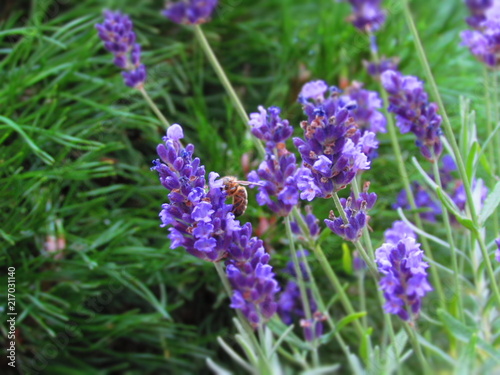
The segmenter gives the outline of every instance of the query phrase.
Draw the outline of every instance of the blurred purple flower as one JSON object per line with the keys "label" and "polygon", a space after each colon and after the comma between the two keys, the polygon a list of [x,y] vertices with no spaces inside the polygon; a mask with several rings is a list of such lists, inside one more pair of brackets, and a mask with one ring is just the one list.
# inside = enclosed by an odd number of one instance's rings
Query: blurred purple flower
{"label": "blurred purple flower", "polygon": [[114,62],[116,66],[123,70],[122,75],[127,86],[140,89],[144,84],[147,75],[146,68],[140,61],[141,47],[136,43],[136,35],[133,30],[133,24],[129,16],[118,11],[114,12],[108,10],[104,12],[104,23],[95,25],[100,38],[104,43],[105,48],[115,56]]}
{"label": "blurred purple flower", "polygon": [[[297,283],[297,276],[293,262],[288,262],[284,272],[292,276],[293,280],[288,281],[284,291],[281,293],[278,304],[278,313],[283,322],[287,325],[293,324],[294,320],[299,319],[304,331],[304,335],[307,341],[312,341],[322,335],[324,316],[318,309],[317,304],[313,297],[311,289],[307,287],[306,291],[310,309],[313,316],[312,320],[307,320],[303,302],[301,296],[300,289]],[[299,266],[300,266],[303,279],[307,282],[310,278],[304,263],[300,261]],[[299,259],[310,255],[307,251],[298,253]]]}
{"label": "blurred purple flower", "polygon": [[495,257],[496,261],[500,262],[500,237],[495,240],[497,246],[497,250],[495,252]]}
{"label": "blurred purple flower", "polygon": [[303,233],[299,225],[296,221],[292,221],[291,224],[292,230],[296,235],[301,236],[307,236],[313,239],[315,239],[319,236],[320,232],[319,221],[316,217],[312,212],[312,207],[309,205],[305,206],[306,215],[301,214],[302,217],[307,225],[308,229],[308,233]]}
{"label": "blurred purple flower", "polygon": [[384,232],[385,242],[391,244],[397,244],[401,240],[408,237],[412,238],[417,239],[417,237],[413,230],[403,221],[395,221],[392,226],[392,227],[388,229]]}
{"label": "blurred purple flower", "polygon": [[[413,193],[415,201],[416,208],[425,209],[424,211],[419,213],[420,217],[425,220],[432,222],[436,222],[436,215],[440,215],[442,213],[441,206],[438,200],[431,195],[420,183],[414,181],[411,185],[411,189]],[[397,197],[396,203],[392,204],[394,209],[400,208],[405,209],[412,209],[407,197],[407,193],[405,189],[400,191]]]}
{"label": "blurred purple flower", "polygon": [[469,9],[471,16],[466,19],[467,23],[474,28],[478,28],[482,22],[486,20],[486,16],[485,14],[489,8],[493,5],[493,0],[465,0],[465,4]]}
{"label": "blurred purple flower", "polygon": [[428,96],[424,89],[423,84],[417,77],[411,76],[404,76],[400,73],[395,71],[385,71],[380,78],[385,89],[389,94],[389,103],[388,111],[396,114],[396,123],[402,133],[413,132],[417,138],[416,143],[420,150],[423,156],[432,161],[437,159],[440,155],[443,148],[440,137],[442,133],[441,126],[442,118],[437,113],[438,108],[437,104],[428,101]]}
{"label": "blurred purple flower", "polygon": [[218,3],[218,0],[181,0],[176,2],[168,1],[165,8],[162,13],[166,17],[175,23],[182,24],[201,24],[210,21],[212,15]]}
{"label": "blurred purple flower", "polygon": [[409,320],[411,313],[412,320],[417,317],[421,309],[422,298],[433,289],[428,282],[426,269],[429,267],[427,263],[423,261],[423,252],[420,248],[420,246],[413,237],[406,237],[395,243],[386,243],[376,250],[375,256],[379,271],[384,275],[380,281],[380,289],[383,291],[386,302],[384,308],[386,312],[397,315],[404,320]]}
{"label": "blurred purple flower", "polygon": [[375,78],[380,77],[381,74],[388,70],[392,70],[397,71],[399,63],[399,58],[395,57],[389,58],[382,57],[379,62],[370,62],[364,61],[364,65],[367,70],[368,74]]}
{"label": "blurred purple flower", "polygon": [[358,29],[364,32],[373,32],[378,30],[384,23],[386,19],[386,12],[380,8],[381,0],[348,0],[352,7],[353,11],[348,20]]}
{"label": "blurred purple flower", "polygon": [[330,213],[330,219],[325,219],[324,221],[327,227],[333,232],[347,241],[357,241],[362,234],[362,231],[367,225],[369,218],[367,211],[373,208],[378,196],[374,193],[368,193],[369,182],[367,183],[363,192],[358,195],[360,196],[356,199],[353,193],[347,199],[343,198],[340,199],[343,208],[349,222],[345,223],[342,217],[335,217],[332,210]]}

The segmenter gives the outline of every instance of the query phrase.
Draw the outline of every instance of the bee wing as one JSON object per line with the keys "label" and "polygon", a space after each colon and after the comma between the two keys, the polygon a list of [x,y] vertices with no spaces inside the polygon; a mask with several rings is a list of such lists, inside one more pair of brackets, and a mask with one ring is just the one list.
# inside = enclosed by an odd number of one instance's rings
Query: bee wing
{"label": "bee wing", "polygon": [[237,183],[244,186],[256,185],[257,186],[264,186],[264,183],[260,182],[241,181],[236,181],[236,183]]}

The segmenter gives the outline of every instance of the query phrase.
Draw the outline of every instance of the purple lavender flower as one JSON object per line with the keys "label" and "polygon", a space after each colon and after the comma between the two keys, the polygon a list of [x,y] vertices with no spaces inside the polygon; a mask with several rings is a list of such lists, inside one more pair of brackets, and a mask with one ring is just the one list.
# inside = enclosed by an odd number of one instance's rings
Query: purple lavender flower
{"label": "purple lavender flower", "polygon": [[335,217],[332,210],[330,213],[330,220],[325,218],[324,222],[330,230],[347,241],[356,241],[362,236],[362,231],[365,227],[369,219],[367,211],[373,208],[378,196],[374,193],[368,193],[369,182],[367,183],[363,192],[359,194],[359,198],[355,198],[352,192],[350,197],[346,199],[342,198],[340,200],[346,214],[348,221],[346,224],[342,217]]}
{"label": "purple lavender flower", "polygon": [[309,176],[309,171],[304,168],[299,168],[294,154],[288,152],[284,143],[293,134],[293,129],[289,124],[287,120],[283,120],[279,117],[281,110],[277,107],[271,107],[266,111],[263,107],[259,107],[260,113],[255,113],[251,114],[249,124],[252,129],[252,133],[258,138],[266,142],[266,160],[261,163],[257,171],[250,172],[247,177],[249,181],[259,183],[258,187],[257,202],[261,205],[266,205],[274,212],[281,216],[286,216],[290,213],[294,206],[298,204],[300,194],[298,185],[304,176]]}
{"label": "purple lavender flower", "polygon": [[486,16],[485,14],[489,8],[493,5],[493,0],[464,0],[472,15],[466,19],[467,23],[474,28],[478,28],[485,19],[486,21]]}
{"label": "purple lavender flower", "polygon": [[[323,329],[323,322],[325,317],[318,309],[317,304],[313,297],[311,289],[307,288],[306,292],[311,312],[313,316],[310,320],[305,319],[306,315],[303,302],[301,297],[300,288],[296,282],[297,276],[293,262],[288,262],[284,273],[291,275],[293,279],[288,281],[284,291],[281,293],[278,304],[278,313],[283,322],[287,325],[292,325],[295,319],[300,319],[300,324],[303,328],[305,337],[307,341],[312,341],[322,335]],[[304,281],[309,281],[310,277],[303,262],[299,263]],[[305,257],[310,254],[306,251],[298,253],[299,258]]]}
{"label": "purple lavender flower", "polygon": [[432,161],[437,160],[443,149],[440,137],[442,133],[441,126],[442,118],[437,113],[438,108],[437,104],[428,101],[428,96],[424,89],[423,84],[417,77],[411,76],[404,76],[400,73],[395,71],[385,71],[380,78],[385,89],[389,94],[389,112],[395,113],[397,125],[402,133],[412,132],[416,135],[417,139],[416,143],[420,150],[423,156]]}
{"label": "purple lavender flower", "polygon": [[498,67],[500,64],[500,56],[499,52],[500,46],[500,19],[496,18],[497,19],[486,20],[481,23],[482,27],[481,30],[466,30],[461,33],[462,45],[468,47],[472,54],[481,61],[490,67]]}
{"label": "purple lavender flower", "polygon": [[497,250],[495,252],[495,257],[496,261],[500,262],[500,237],[495,240],[497,246]]}
{"label": "purple lavender flower", "polygon": [[140,61],[141,48],[139,44],[135,43],[136,39],[136,35],[133,30],[133,24],[129,16],[119,12],[105,11],[104,14],[105,19],[103,24],[96,24],[95,26],[98,31],[100,39],[104,42],[105,48],[115,56],[114,62],[116,66],[124,70],[122,73],[126,86],[141,89],[146,79],[146,68]]}
{"label": "purple lavender flower", "polygon": [[282,110],[278,107],[270,107],[266,110],[263,106],[258,106],[259,113],[251,113],[249,123],[253,135],[266,143],[266,148],[272,152],[281,143],[283,143],[293,135],[293,127],[289,125],[289,120],[281,119],[280,114]]}
{"label": "purple lavender flower", "polygon": [[[413,193],[415,200],[415,204],[416,208],[424,209],[424,211],[419,213],[420,217],[425,220],[432,222],[436,222],[436,215],[440,215],[442,213],[441,206],[438,200],[431,195],[420,183],[414,181],[411,185],[411,189]],[[407,197],[407,193],[405,189],[400,191],[397,197],[396,203],[392,205],[394,209],[400,208],[405,209],[412,209],[412,208]]]}
{"label": "purple lavender flower", "polygon": [[379,62],[370,62],[364,61],[363,63],[369,75],[373,77],[378,78],[384,72],[388,70],[392,70],[397,71],[399,63],[399,58],[395,57],[390,58],[382,57]]}
{"label": "purple lavender flower", "polygon": [[386,117],[379,111],[383,106],[382,101],[377,92],[363,89],[363,84],[355,81],[345,90],[345,95],[340,98],[346,104],[352,101],[356,102],[357,106],[353,111],[354,118],[358,126],[362,131],[363,135],[367,130],[374,133],[386,133]]}
{"label": "purple lavender flower", "polygon": [[183,131],[180,125],[174,124],[167,131],[167,135],[164,139],[165,144],[160,144],[157,149],[160,159],[155,160],[153,170],[158,172],[161,184],[170,191],[168,195],[170,203],[163,204],[161,213],[162,227],[169,226],[169,233],[168,237],[171,241],[171,248],[184,247],[187,252],[199,258],[212,262],[219,261],[227,256],[229,246],[233,239],[233,233],[240,230],[239,222],[235,221],[231,204],[225,204],[226,194],[215,181],[218,175],[212,172],[209,176],[209,191],[204,190],[206,183],[204,166],[200,165],[200,158],[193,158],[194,146],[189,144],[184,148],[179,140],[183,138]]}
{"label": "purple lavender flower", "polygon": [[396,243],[385,243],[375,252],[376,260],[380,272],[384,275],[380,282],[380,288],[384,293],[386,301],[384,308],[387,313],[398,315],[401,319],[406,320],[417,318],[421,308],[422,299],[432,288],[427,280],[427,274],[426,269],[430,266],[423,259],[423,252],[420,248],[420,246],[413,237],[404,237]]}
{"label": "purple lavender flower", "polygon": [[381,0],[348,0],[352,7],[353,13],[348,19],[355,27],[364,32],[377,31],[384,23],[386,19],[386,12],[380,8]]}
{"label": "purple lavender flower", "polygon": [[166,17],[175,23],[182,24],[200,24],[208,22],[211,18],[213,12],[218,4],[218,0],[182,0],[174,2],[168,1],[166,5],[166,9],[161,13]]}
{"label": "purple lavender flower", "polygon": [[326,84],[318,83],[323,81],[316,81],[313,86],[305,85],[298,100],[304,105],[304,111],[309,120],[301,122],[301,126],[304,131],[304,138],[294,138],[294,143],[301,155],[304,167],[308,169],[311,173],[304,173],[301,177],[298,185],[301,191],[301,198],[311,200],[317,197],[330,198],[333,193],[346,187],[360,170],[369,169],[370,163],[367,156],[363,151],[363,145],[357,143],[361,137],[360,133],[353,117],[353,111],[356,107],[355,101],[346,103],[338,99],[338,90],[332,86],[329,90],[330,96],[325,99]]}
{"label": "purple lavender flower", "polygon": [[408,237],[412,238],[417,239],[417,237],[413,230],[403,221],[395,221],[392,226],[392,227],[388,229],[384,232],[385,242],[391,244],[397,244],[401,240]]}
{"label": "purple lavender flower", "polygon": [[291,221],[291,227],[293,232],[300,237],[305,236],[315,239],[319,236],[320,232],[319,219],[318,220],[312,211],[312,207],[309,205],[305,206],[306,215],[301,214],[302,217],[307,225],[308,229],[308,233],[303,233],[303,232],[299,225],[296,221]]}
{"label": "purple lavender flower", "polygon": [[360,273],[364,272],[367,268],[366,262],[360,257],[358,251],[354,251],[353,254],[353,268],[356,273]]}
{"label": "purple lavender flower", "polygon": [[160,159],[155,160],[153,170],[158,172],[161,184],[170,191],[168,195],[170,203],[164,204],[160,213],[162,227],[169,226],[171,249],[182,246],[191,254],[201,259],[213,262],[217,262],[226,259],[228,278],[234,290],[231,307],[240,309],[254,327],[264,323],[277,311],[277,304],[274,297],[279,290],[272,268],[268,263],[270,257],[265,251],[262,240],[252,236],[252,227],[249,222],[243,226],[233,218],[232,205],[224,203],[227,197],[217,173],[210,172],[208,186],[206,188],[205,169],[198,158],[193,158],[194,146],[189,143],[185,148],[180,141],[184,136],[180,125],[174,124],[168,130],[163,143],[156,148]]}
{"label": "purple lavender flower", "polygon": [[252,236],[252,227],[250,223],[246,223],[240,230],[234,233],[233,238],[228,248],[229,258],[226,262],[227,267],[226,272],[234,291],[231,301],[231,307],[240,309],[254,328],[262,324],[268,320],[276,313],[278,306],[275,300],[275,295],[280,289],[269,262],[270,256],[264,249],[262,240]]}

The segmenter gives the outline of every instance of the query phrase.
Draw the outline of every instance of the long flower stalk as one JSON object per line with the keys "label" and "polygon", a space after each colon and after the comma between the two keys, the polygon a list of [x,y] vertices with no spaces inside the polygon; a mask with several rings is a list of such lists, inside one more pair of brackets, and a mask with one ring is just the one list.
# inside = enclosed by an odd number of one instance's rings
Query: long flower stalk
{"label": "long flower stalk", "polygon": [[[242,103],[235,91],[224,70],[212,49],[200,25],[193,25],[195,34],[204,52],[218,77],[234,105],[238,114],[247,128],[248,126],[249,118],[247,113],[244,108]],[[266,154],[261,142],[252,136],[252,138],[262,160]]]}
{"label": "long flower stalk", "polygon": [[491,261],[487,253],[483,238],[480,232],[481,225],[477,214],[477,210],[475,205],[470,182],[466,172],[465,165],[457,142],[454,136],[453,129],[435,80],[433,75],[417,30],[409,7],[409,0],[403,0],[403,9],[405,18],[411,32],[418,55],[425,72],[433,94],[434,98],[437,102],[443,116],[443,126],[447,139],[449,140],[458,169],[460,177],[463,182],[464,187],[467,198],[467,203],[474,229],[472,230],[476,236],[484,259],[486,271],[490,280],[497,305],[500,305],[500,291],[496,281]]}

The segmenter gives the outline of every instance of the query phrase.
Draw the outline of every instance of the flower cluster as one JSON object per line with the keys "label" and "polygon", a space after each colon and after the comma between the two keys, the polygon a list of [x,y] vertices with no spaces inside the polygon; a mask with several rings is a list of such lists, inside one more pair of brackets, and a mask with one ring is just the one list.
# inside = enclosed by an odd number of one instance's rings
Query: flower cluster
{"label": "flower cluster", "polygon": [[388,70],[392,70],[397,71],[399,63],[399,58],[395,57],[391,58],[382,57],[379,62],[371,62],[365,61],[363,62],[368,74],[375,78],[380,77],[381,74]]}
{"label": "flower cluster", "polygon": [[218,4],[218,0],[182,0],[174,2],[168,1],[162,14],[173,22],[180,24],[201,24],[209,21],[213,12]]}
{"label": "flower cluster", "polygon": [[307,233],[304,233],[300,226],[298,222],[294,221],[291,222],[291,226],[293,233],[300,237],[304,236],[310,238],[315,239],[319,236],[320,232],[319,219],[313,214],[311,205],[305,206],[306,215],[301,214],[302,217],[307,226]]}
{"label": "flower cluster", "polygon": [[369,183],[366,183],[364,190],[357,199],[351,191],[351,196],[346,199],[341,197],[341,203],[347,218],[347,222],[346,223],[342,217],[335,217],[333,211],[330,212],[330,219],[325,219],[325,223],[330,230],[345,240],[354,242],[358,240],[362,234],[363,229],[365,228],[369,219],[367,211],[373,208],[378,196],[374,193],[368,193]]}
{"label": "flower cluster", "polygon": [[[297,277],[293,262],[288,262],[285,273],[291,275],[293,279],[289,281],[280,296],[278,304],[278,313],[283,322],[288,325],[292,325],[295,319],[300,319],[300,324],[303,328],[304,332],[304,336],[307,341],[312,341],[322,335],[323,331],[323,323],[325,317],[318,309],[316,302],[313,297],[311,289],[307,288],[306,292],[312,317],[310,320],[306,319],[306,314],[304,310],[304,304],[301,297],[300,289],[296,281]],[[310,277],[304,263],[300,262],[299,264],[304,281],[309,281]],[[308,251],[299,252],[299,257],[304,257],[308,256]]]}
{"label": "flower cluster", "polygon": [[403,221],[395,221],[391,228],[387,229],[384,233],[385,243],[396,244],[402,239],[408,237],[416,239],[417,241],[417,237],[413,230]]}
{"label": "flower cluster", "polygon": [[231,307],[240,309],[249,321],[252,326],[256,327],[273,316],[276,312],[278,306],[275,300],[275,295],[280,289],[276,281],[272,268],[269,264],[270,255],[264,249],[262,240],[255,237],[251,237],[252,231],[252,227],[250,223],[245,223],[240,230],[234,233],[233,240],[229,247],[229,256],[226,262],[227,267],[226,272],[234,291],[231,301]]}
{"label": "flower cluster", "polygon": [[184,247],[187,252],[201,259],[212,262],[226,260],[228,277],[234,290],[231,307],[240,309],[254,327],[268,319],[276,312],[277,306],[273,296],[280,290],[269,263],[269,256],[265,251],[262,241],[255,237],[251,237],[252,226],[248,223],[243,226],[235,220],[231,204],[225,203],[227,197],[222,185],[222,180],[217,180],[218,174],[213,172],[209,174],[208,188],[206,187],[205,168],[201,164],[199,158],[193,158],[194,147],[191,143],[184,147],[180,141],[184,136],[181,126],[176,124],[168,128],[164,143],[156,147],[160,159],[155,160],[153,170],[158,172],[161,184],[170,191],[168,197],[170,202],[163,205],[160,213],[162,227],[169,226],[169,233],[168,237],[171,241],[171,248]]}
{"label": "flower cluster", "polygon": [[384,23],[386,19],[386,12],[380,8],[381,0],[348,0],[352,7],[353,13],[348,19],[355,27],[364,32],[377,31]]}
{"label": "flower cluster", "polygon": [[293,129],[286,120],[280,118],[281,110],[277,107],[271,107],[266,110],[262,107],[259,107],[259,113],[251,113],[249,122],[254,136],[266,142],[266,159],[260,164],[258,169],[249,173],[247,178],[251,182],[259,183],[258,187],[257,202],[261,205],[267,205],[272,211],[281,216],[286,216],[290,213],[294,206],[299,203],[299,181],[310,177],[310,171],[305,168],[298,167],[295,156],[287,150],[284,142],[292,135]]}
{"label": "flower cluster", "polygon": [[495,257],[498,262],[500,262],[500,237],[495,240],[497,246],[497,250],[495,252]]}
{"label": "flower cluster", "polygon": [[[430,266],[423,259],[423,252],[416,240],[405,227],[398,222],[391,230],[386,241],[375,253],[377,264],[380,272],[384,275],[380,281],[380,287],[384,294],[386,301],[384,308],[385,312],[397,315],[404,320],[409,320],[411,315],[414,318],[418,317],[421,307],[422,299],[432,288],[427,280],[427,274],[426,269]],[[396,236],[400,234],[399,238]]]}
{"label": "flower cluster", "polygon": [[[351,100],[347,101],[348,96],[339,97],[339,91],[333,87],[329,88],[324,81],[313,81],[304,85],[299,96],[299,102],[303,104],[304,113],[308,116],[308,120],[301,123],[301,127],[304,131],[304,138],[294,138],[294,143],[302,157],[303,165],[310,171],[310,175],[304,175],[298,185],[301,190],[303,199],[311,200],[316,197],[329,198],[334,193],[346,187],[354,178],[359,171],[369,169],[370,165],[365,149],[375,147],[376,143],[368,130],[362,135],[357,126],[354,116],[354,111],[357,107],[356,102]],[[325,99],[325,94],[328,90],[329,96]],[[364,117],[369,121],[373,119]]]}
{"label": "flower cluster", "polygon": [[462,45],[468,47],[471,53],[488,66],[497,68],[500,64],[500,2],[491,0],[470,0],[466,2],[473,15],[466,20],[475,30],[466,30],[461,33]]}
{"label": "flower cluster", "polygon": [[[416,208],[424,209],[419,214],[421,218],[430,222],[436,222],[436,216],[442,214],[441,206],[438,200],[432,196],[426,189],[426,188],[416,181],[411,183],[411,189],[414,197],[415,203]],[[403,188],[398,195],[396,201],[393,205],[394,209],[400,208],[405,209],[412,209],[412,208],[408,199],[407,191]]]}
{"label": "flower cluster", "polygon": [[427,94],[424,89],[423,84],[417,77],[411,76],[404,76],[398,72],[390,70],[383,73],[381,79],[384,88],[389,94],[389,103],[388,111],[396,114],[396,123],[402,133],[413,132],[417,138],[416,144],[420,149],[423,156],[432,161],[435,161],[441,153],[443,148],[440,136],[442,134],[441,125],[442,120],[440,115],[437,114],[438,108],[437,104],[433,102],[429,103]]}
{"label": "flower cluster", "polygon": [[200,165],[200,158],[193,158],[194,146],[190,144],[184,148],[180,141],[184,136],[182,128],[176,124],[169,128],[163,144],[158,145],[157,150],[160,159],[155,160],[153,170],[158,172],[161,184],[170,191],[168,195],[170,203],[163,204],[160,214],[163,227],[169,226],[169,233],[168,237],[171,241],[171,248],[182,246],[191,254],[201,259],[213,262],[219,261],[227,256],[228,247],[232,240],[232,233],[239,230],[239,223],[233,219],[232,205],[225,203],[226,195],[215,181],[218,175],[211,172],[208,193],[205,189],[206,182],[204,166]]}
{"label": "flower cluster", "polygon": [[493,0],[465,0],[466,5],[469,9],[471,16],[466,19],[467,23],[474,28],[478,28],[482,22],[486,20],[486,16],[485,14],[488,10],[493,4]]}
{"label": "flower cluster", "polygon": [[145,66],[140,62],[141,49],[140,45],[136,43],[136,35],[133,30],[133,24],[129,16],[119,12],[105,11],[104,14],[105,19],[103,24],[96,24],[95,26],[98,31],[99,37],[104,43],[105,48],[115,56],[114,64],[123,70],[122,74],[126,85],[130,87],[139,88],[143,86],[147,76]]}

